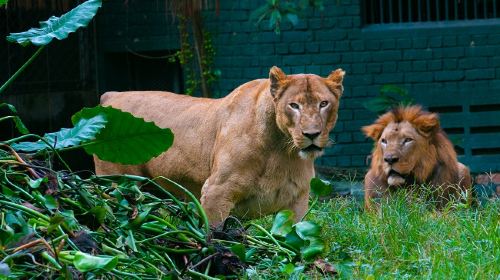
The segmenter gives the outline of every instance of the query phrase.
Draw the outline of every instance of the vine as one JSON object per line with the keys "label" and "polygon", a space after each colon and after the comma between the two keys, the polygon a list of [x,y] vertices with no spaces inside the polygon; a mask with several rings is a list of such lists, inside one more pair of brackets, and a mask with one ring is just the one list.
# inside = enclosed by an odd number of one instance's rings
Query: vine
{"label": "vine", "polygon": [[184,71],[185,83],[186,88],[184,92],[188,95],[194,95],[199,89],[203,97],[212,97],[210,86],[220,77],[220,71],[213,67],[216,52],[213,43],[211,34],[207,31],[203,29],[202,17],[200,12],[201,8],[197,6],[184,5],[180,2],[174,8],[178,22],[178,29],[180,37],[180,50],[175,53],[169,60],[171,62],[179,61]]}

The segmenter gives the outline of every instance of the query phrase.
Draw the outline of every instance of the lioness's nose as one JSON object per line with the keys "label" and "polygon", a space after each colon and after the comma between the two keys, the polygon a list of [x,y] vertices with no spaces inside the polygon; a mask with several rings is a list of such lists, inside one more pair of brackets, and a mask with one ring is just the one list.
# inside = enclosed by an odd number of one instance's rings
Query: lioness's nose
{"label": "lioness's nose", "polygon": [[384,157],[384,161],[390,164],[392,164],[396,163],[399,159],[399,158],[393,155],[388,155]]}
{"label": "lioness's nose", "polygon": [[303,132],[303,135],[311,140],[314,140],[318,135],[319,137],[320,133],[319,131],[315,132],[317,131],[313,132]]}

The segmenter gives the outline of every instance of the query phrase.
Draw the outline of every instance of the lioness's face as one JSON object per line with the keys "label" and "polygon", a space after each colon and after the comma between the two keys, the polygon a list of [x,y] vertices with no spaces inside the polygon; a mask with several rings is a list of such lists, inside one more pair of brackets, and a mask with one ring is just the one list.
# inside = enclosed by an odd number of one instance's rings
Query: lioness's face
{"label": "lioness's face", "polygon": [[274,97],[276,112],[276,119],[278,127],[287,135],[291,137],[290,146],[292,152],[298,152],[299,156],[305,159],[313,159],[321,155],[324,149],[329,143],[329,133],[336,123],[340,97],[343,91],[342,83],[344,72],[340,69],[333,72],[327,78],[323,78],[316,75],[308,74],[303,74],[286,76],[279,68],[273,67],[270,74],[271,84],[271,93]]}
{"label": "lioness's face", "polygon": [[406,183],[404,179],[405,175],[411,174],[419,158],[419,148],[428,146],[426,138],[419,134],[413,125],[407,121],[401,122],[392,122],[387,125],[383,131],[378,141],[378,144],[382,150],[383,158],[383,169],[387,176],[389,185],[397,186]]}

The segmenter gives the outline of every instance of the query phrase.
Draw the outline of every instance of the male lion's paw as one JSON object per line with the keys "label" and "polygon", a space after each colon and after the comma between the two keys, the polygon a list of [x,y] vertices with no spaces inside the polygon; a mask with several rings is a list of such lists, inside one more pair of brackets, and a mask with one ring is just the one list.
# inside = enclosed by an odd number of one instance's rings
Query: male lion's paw
{"label": "male lion's paw", "polygon": [[404,184],[405,184],[405,179],[398,175],[397,175],[393,174],[395,175],[390,175],[387,180],[389,186],[400,186]]}

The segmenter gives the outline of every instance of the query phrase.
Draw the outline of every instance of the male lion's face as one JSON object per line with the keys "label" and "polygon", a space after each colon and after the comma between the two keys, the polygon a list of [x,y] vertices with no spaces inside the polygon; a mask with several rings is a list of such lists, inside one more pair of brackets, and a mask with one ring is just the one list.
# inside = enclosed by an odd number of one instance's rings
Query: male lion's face
{"label": "male lion's face", "polygon": [[342,81],[345,72],[339,69],[331,73],[326,79],[313,74],[285,75],[278,67],[273,67],[270,72],[271,88],[271,94],[273,95],[275,104],[277,125],[286,135],[290,136],[290,144],[289,148],[291,152],[298,152],[299,156],[305,159],[313,159],[319,156],[323,153],[323,149],[329,144],[329,134],[336,122],[340,96],[343,92]]}
{"label": "male lion's face", "polygon": [[382,133],[378,142],[378,144],[382,150],[383,160],[383,169],[388,178],[388,184],[396,186],[403,184],[405,175],[411,174],[419,158],[419,150],[428,146],[428,140],[419,134],[412,124],[407,121],[397,123],[393,122],[389,123]]}
{"label": "male lion's face", "polygon": [[420,106],[412,106],[410,107],[401,107],[386,113],[378,118],[374,124],[363,127],[364,133],[375,141],[376,145],[373,153],[372,164],[384,172],[387,178],[388,185],[395,186],[404,185],[406,177],[411,176],[422,177],[422,172],[415,172],[425,165],[426,161],[431,162],[436,161],[433,157],[431,142],[434,136],[439,129],[439,124],[438,115],[422,111]]}

